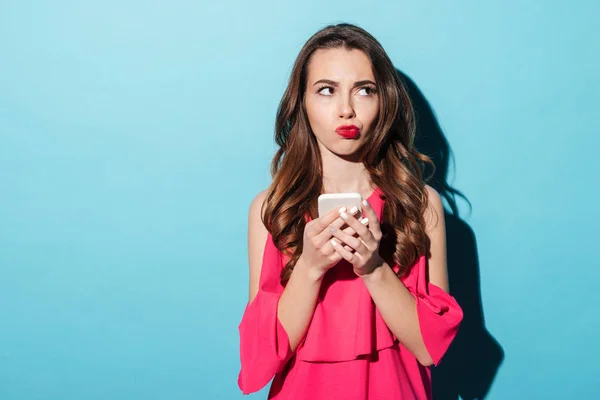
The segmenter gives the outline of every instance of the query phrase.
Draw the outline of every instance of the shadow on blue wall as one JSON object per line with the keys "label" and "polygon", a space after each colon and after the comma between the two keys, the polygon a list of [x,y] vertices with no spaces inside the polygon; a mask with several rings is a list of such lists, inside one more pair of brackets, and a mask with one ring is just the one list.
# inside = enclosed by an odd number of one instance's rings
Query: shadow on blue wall
{"label": "shadow on blue wall", "polygon": [[[429,184],[436,189],[447,202],[449,210],[445,210],[449,283],[451,292],[463,309],[464,317],[457,336],[438,367],[432,369],[433,389],[433,398],[437,400],[457,400],[459,395],[463,400],[483,399],[488,393],[500,365],[504,358],[504,350],[486,329],[481,300],[478,256],[475,235],[469,225],[460,218],[456,202],[457,195],[470,204],[466,197],[447,183],[447,176],[451,158],[450,147],[428,102],[413,81],[401,71],[397,70],[406,86],[414,106],[417,118],[416,147],[434,161],[436,169]],[[431,170],[426,169],[426,176],[431,175]]]}

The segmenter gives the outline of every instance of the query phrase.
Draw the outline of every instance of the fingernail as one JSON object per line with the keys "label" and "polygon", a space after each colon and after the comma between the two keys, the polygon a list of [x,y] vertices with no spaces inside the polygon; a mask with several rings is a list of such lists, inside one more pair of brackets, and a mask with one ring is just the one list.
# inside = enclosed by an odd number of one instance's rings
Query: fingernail
{"label": "fingernail", "polygon": [[337,242],[333,239],[330,240],[331,243],[334,247],[337,246]]}
{"label": "fingernail", "polygon": [[346,211],[347,210],[346,207],[341,207],[338,211],[340,214]]}
{"label": "fingernail", "polygon": [[337,230],[334,226],[330,226],[330,227],[329,229],[331,233],[335,233]]}
{"label": "fingernail", "polygon": [[348,218],[348,214],[344,213],[346,212],[341,212],[340,215],[342,219],[346,220]]}
{"label": "fingernail", "polygon": [[349,212],[350,212],[350,214],[354,215],[358,210],[359,209],[355,206],[351,208]]}
{"label": "fingernail", "polygon": [[367,225],[369,221],[368,218],[364,217],[366,218],[361,219],[360,221],[363,225]]}
{"label": "fingernail", "polygon": [[366,199],[362,201],[362,204],[366,207],[370,206],[369,205],[368,201]]}

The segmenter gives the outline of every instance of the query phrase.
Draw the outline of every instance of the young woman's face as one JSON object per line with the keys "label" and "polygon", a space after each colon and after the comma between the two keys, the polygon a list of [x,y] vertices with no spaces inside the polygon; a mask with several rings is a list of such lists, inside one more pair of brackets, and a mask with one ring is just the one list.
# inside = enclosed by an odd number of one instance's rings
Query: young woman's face
{"label": "young woman's face", "polygon": [[[313,53],[308,70],[307,87],[304,100],[311,128],[315,135],[322,151],[327,150],[340,156],[348,156],[357,152],[368,138],[379,111],[379,102],[376,90],[377,84],[374,77],[370,60],[361,50],[321,49]],[[353,125],[358,128],[358,132],[346,131],[335,132],[337,128],[344,125]]]}

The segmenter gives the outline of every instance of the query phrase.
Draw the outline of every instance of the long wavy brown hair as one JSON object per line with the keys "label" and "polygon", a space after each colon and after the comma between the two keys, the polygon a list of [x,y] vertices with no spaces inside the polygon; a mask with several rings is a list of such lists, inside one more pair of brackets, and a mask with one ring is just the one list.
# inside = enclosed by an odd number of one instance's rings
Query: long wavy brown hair
{"label": "long wavy brown hair", "polygon": [[418,152],[414,145],[416,123],[412,104],[402,79],[379,42],[365,30],[355,25],[343,23],[326,27],[316,33],[305,43],[295,61],[288,85],[278,107],[275,128],[275,141],[279,147],[271,163],[272,183],[268,189],[262,212],[263,222],[271,234],[276,247],[289,258],[281,273],[281,282],[285,284],[303,250],[303,235],[307,214],[312,218],[317,218],[317,198],[324,190],[322,179],[322,161],[316,138],[311,129],[304,104],[308,73],[307,69],[312,55],[318,49],[355,49],[364,52],[370,59],[377,87],[379,102],[379,113],[369,140],[360,150],[360,158],[370,175],[372,182],[384,194],[385,202],[381,222],[383,236],[380,246],[380,253],[385,260],[399,266],[398,275],[406,274],[421,254],[429,255],[429,240],[426,234],[424,216],[428,199],[423,176],[424,165],[429,164],[434,167],[430,158]]}

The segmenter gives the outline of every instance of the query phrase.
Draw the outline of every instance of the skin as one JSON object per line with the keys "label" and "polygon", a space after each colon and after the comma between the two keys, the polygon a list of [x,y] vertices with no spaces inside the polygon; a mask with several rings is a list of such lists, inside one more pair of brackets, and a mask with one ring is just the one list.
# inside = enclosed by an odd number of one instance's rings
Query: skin
{"label": "skin", "polygon": [[[419,326],[415,299],[389,266],[378,254],[382,234],[377,215],[368,204],[363,206],[363,213],[369,222],[363,223],[349,213],[339,213],[337,209],[306,224],[303,239],[303,251],[280,298],[278,305],[278,317],[288,335],[291,349],[295,351],[308,329],[325,272],[344,258],[352,265],[354,273],[363,281],[390,330],[421,364],[429,367],[433,362],[423,342]],[[376,84],[369,58],[359,50],[329,49],[315,51],[309,65],[307,88],[304,100],[311,127],[317,139],[323,160],[323,176],[326,192],[359,192],[367,199],[373,190],[369,175],[357,157],[358,150],[367,141],[379,110],[377,92],[371,90]],[[425,213],[426,231],[431,241],[431,255],[429,261],[429,281],[448,292],[445,228],[442,203],[439,195],[431,186],[426,186],[430,205]],[[261,208],[266,196],[265,190],[254,198],[250,206],[248,225],[249,267],[249,302],[254,299],[258,290],[264,247],[268,233],[261,220]],[[335,132],[338,125],[357,125],[362,133],[355,139],[344,139]],[[316,83],[324,78],[336,83]],[[357,81],[370,81],[374,83],[356,85]]]}

